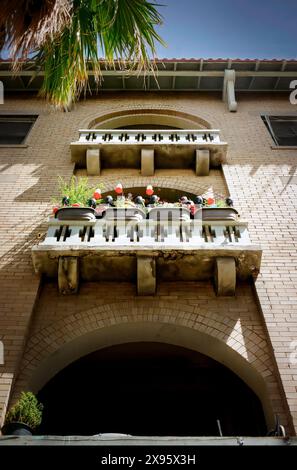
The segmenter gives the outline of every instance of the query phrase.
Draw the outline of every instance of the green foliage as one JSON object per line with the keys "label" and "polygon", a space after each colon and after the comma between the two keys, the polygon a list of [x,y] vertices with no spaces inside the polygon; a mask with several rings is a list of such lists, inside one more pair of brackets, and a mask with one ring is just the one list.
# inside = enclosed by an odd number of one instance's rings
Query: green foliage
{"label": "green foliage", "polygon": [[228,207],[226,203],[225,204],[225,200],[221,199],[222,200],[216,200],[216,206],[219,208],[224,207]]}
{"label": "green foliage", "polygon": [[88,89],[88,73],[93,72],[96,84],[101,81],[101,65],[115,67],[115,60],[122,69],[155,70],[150,59],[156,56],[155,42],[166,45],[156,31],[156,26],[162,24],[162,18],[157,8],[161,6],[154,1],[140,0],[1,0],[0,19],[0,51],[4,48],[11,49],[15,70],[28,59],[36,62],[37,69],[44,70],[44,78],[41,94],[58,108],[69,109],[73,101],[78,99],[82,91]]}
{"label": "green foliage", "polygon": [[71,16],[71,21],[67,23],[61,33],[51,40],[47,40],[41,45],[35,58],[38,65],[45,71],[41,94],[58,108],[69,109],[72,102],[77,100],[82,92],[87,92],[89,81],[88,75],[91,71],[98,87],[101,80],[101,66],[115,68],[116,60],[119,67],[125,70],[154,70],[154,63],[150,60],[156,56],[155,41],[165,44],[155,30],[156,25],[161,24],[162,20],[155,3],[144,0],[74,0]]}
{"label": "green foliage", "polygon": [[[95,189],[100,188],[102,191],[104,188],[103,184],[99,184],[95,187],[89,187],[88,177],[83,177],[79,178],[72,176],[69,182],[59,176],[58,178],[59,182],[59,196],[54,198],[52,202],[57,205],[61,205],[62,199],[64,197],[68,197],[70,206],[71,205],[76,203],[86,207],[88,199],[92,198]],[[96,201],[100,203],[100,200]]]}
{"label": "green foliage", "polygon": [[5,422],[6,425],[12,422],[20,422],[25,424],[29,426],[33,430],[37,428],[41,424],[42,418],[43,405],[40,403],[32,392],[22,392],[20,397],[18,401],[10,410],[7,414]]}

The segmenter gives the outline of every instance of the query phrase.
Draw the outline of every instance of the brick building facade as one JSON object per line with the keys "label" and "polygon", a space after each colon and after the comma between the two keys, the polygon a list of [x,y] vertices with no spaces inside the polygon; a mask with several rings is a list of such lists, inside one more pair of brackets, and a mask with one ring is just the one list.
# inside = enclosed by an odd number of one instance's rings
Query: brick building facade
{"label": "brick building facade", "polygon": [[[0,411],[2,424],[8,403],[16,398],[21,390],[31,389],[36,392],[56,373],[75,360],[97,349],[125,342],[142,341],[157,341],[178,345],[201,352],[223,363],[245,381],[261,400],[269,430],[274,424],[274,414],[278,415],[288,434],[294,435],[297,428],[297,367],[292,358],[297,331],[297,273],[296,226],[297,192],[295,170],[296,148],[276,147],[260,115],[292,115],[295,110],[286,94],[238,94],[238,111],[232,114],[215,93],[175,92],[127,92],[121,93],[106,93],[80,101],[70,113],[55,112],[34,96],[18,93],[7,97],[0,110],[2,115],[25,113],[38,116],[24,145],[0,146],[1,223],[0,318],[0,338],[4,345],[4,363],[0,368]],[[141,176],[138,169],[128,168],[104,169],[99,176],[89,176],[90,184],[103,183],[107,191],[113,189],[118,180],[127,188],[151,185],[177,189],[207,196],[224,197],[231,195],[242,218],[248,220],[251,243],[260,244],[263,251],[260,272],[255,282],[238,282],[234,297],[216,297],[211,281],[183,282],[158,282],[156,296],[137,296],[135,285],[129,282],[81,282],[78,294],[67,297],[58,293],[56,280],[47,280],[34,273],[30,251],[43,237],[47,229],[47,220],[52,208],[51,199],[57,190],[57,174],[69,179],[73,173],[79,176],[87,174],[85,169],[78,169],[71,163],[69,145],[77,139],[78,130],[93,127],[95,123],[102,127],[113,128],[112,119],[120,117],[113,127],[125,127],[135,115],[148,116],[142,121],[149,124],[152,114],[156,123],[179,127],[220,129],[222,139],[228,143],[227,162],[218,169],[211,169],[208,176],[196,176],[192,169],[156,169],[154,176]]]}

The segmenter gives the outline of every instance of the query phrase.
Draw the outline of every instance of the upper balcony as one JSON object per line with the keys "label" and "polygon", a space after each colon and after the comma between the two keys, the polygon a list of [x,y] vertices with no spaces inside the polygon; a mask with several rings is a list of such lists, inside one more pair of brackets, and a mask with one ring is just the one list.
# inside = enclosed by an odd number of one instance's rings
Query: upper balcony
{"label": "upper balcony", "polygon": [[32,249],[33,262],[36,272],[51,277],[58,277],[59,290],[63,293],[76,292],[79,280],[94,281],[136,281],[138,295],[151,295],[155,293],[157,280],[172,281],[197,281],[214,279],[217,295],[235,295],[236,279],[256,277],[259,271],[261,259],[261,248],[251,243],[246,222],[241,220],[236,210],[232,208],[197,208],[194,214],[185,207],[171,207],[170,205],[143,209],[139,207],[123,208],[107,207],[96,219],[94,210],[90,208],[63,208],[58,211],[55,217],[50,219],[47,235],[44,241]]}
{"label": "upper balcony", "polygon": [[88,129],[79,131],[79,140],[71,143],[71,158],[79,167],[86,168],[89,175],[99,175],[102,168],[139,168],[143,176],[153,176],[156,168],[193,168],[198,176],[208,175],[211,167],[215,168],[226,162],[227,143],[220,140],[220,131],[211,129],[179,130],[142,130]]}

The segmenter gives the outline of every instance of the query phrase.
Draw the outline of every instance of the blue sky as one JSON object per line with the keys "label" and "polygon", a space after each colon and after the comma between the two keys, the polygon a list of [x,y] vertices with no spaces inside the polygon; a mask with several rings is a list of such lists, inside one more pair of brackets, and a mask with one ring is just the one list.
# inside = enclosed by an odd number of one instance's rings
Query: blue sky
{"label": "blue sky", "polygon": [[158,46],[158,58],[186,57],[207,58],[207,57],[218,58],[297,58],[297,0],[291,0],[157,0],[157,3],[164,4],[159,10],[164,18],[164,24],[157,30],[169,46],[165,48]]}
{"label": "blue sky", "polygon": [[[157,57],[162,58],[192,58],[259,58],[297,59],[297,0],[154,0],[161,5],[158,9],[164,18],[164,24],[158,28],[158,32],[166,42],[168,47],[157,46]],[[2,57],[7,57],[7,51],[2,53]]]}

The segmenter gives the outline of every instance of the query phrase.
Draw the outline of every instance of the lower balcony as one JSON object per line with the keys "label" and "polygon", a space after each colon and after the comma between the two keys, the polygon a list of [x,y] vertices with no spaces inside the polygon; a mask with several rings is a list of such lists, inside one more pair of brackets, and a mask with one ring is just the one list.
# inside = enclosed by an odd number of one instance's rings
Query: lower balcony
{"label": "lower balcony", "polygon": [[64,294],[77,292],[80,281],[117,281],[136,282],[138,295],[154,295],[158,281],[199,281],[213,279],[217,295],[235,295],[236,279],[244,280],[257,276],[260,268],[261,256],[261,249],[250,241],[247,222],[240,220],[237,212],[234,208],[218,209],[198,209],[194,217],[187,208],[153,208],[146,214],[140,209],[134,208],[124,209],[108,208],[98,220],[94,217],[89,220],[71,220],[60,218],[50,218],[48,230],[44,241],[32,249],[33,262],[36,273],[43,274],[50,278],[58,278],[59,291]]}

